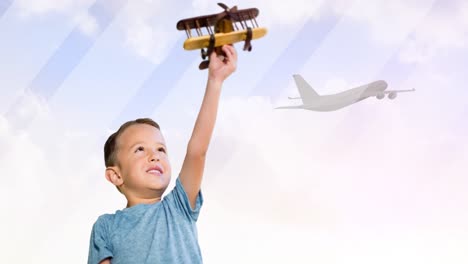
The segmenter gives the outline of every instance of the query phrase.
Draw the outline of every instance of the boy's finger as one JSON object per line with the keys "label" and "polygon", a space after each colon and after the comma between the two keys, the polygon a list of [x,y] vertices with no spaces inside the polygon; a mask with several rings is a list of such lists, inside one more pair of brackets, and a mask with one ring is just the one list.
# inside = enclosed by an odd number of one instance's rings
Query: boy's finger
{"label": "boy's finger", "polygon": [[229,57],[230,53],[229,48],[228,50],[227,45],[223,45],[222,48],[223,51],[226,55],[227,56]]}
{"label": "boy's finger", "polygon": [[235,50],[233,46],[231,45],[224,45],[223,48],[223,50],[226,54],[228,58],[229,59],[233,59],[233,58],[235,55]]}
{"label": "boy's finger", "polygon": [[228,45],[227,48],[231,53],[233,55],[235,55],[236,51],[236,50],[232,44],[230,45]]}

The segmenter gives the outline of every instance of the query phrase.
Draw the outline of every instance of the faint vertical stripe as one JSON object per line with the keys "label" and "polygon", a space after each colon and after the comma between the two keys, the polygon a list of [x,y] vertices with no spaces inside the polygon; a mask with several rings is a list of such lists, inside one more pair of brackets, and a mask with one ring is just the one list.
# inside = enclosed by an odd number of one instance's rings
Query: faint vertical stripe
{"label": "faint vertical stripe", "polygon": [[150,75],[144,82],[119,115],[113,122],[111,126],[117,126],[126,121],[140,117],[149,116],[164,100],[171,90],[191,64],[187,63],[182,64],[174,63],[176,61],[186,61],[187,59],[186,54],[179,51],[182,49],[184,38],[180,38],[173,47],[164,61],[156,67]]}
{"label": "faint vertical stripe", "polygon": [[[88,10],[91,16],[96,20],[98,27],[97,31],[91,36],[87,36],[80,30],[78,26],[74,28],[56,51],[49,59],[32,81],[26,91],[46,101],[48,101],[80,62],[114,18],[120,9],[126,4],[127,0],[97,0]],[[18,99],[8,110],[6,114],[7,119],[14,124],[18,128],[23,128],[36,116],[22,116],[21,110],[28,101],[24,96]]]}
{"label": "faint vertical stripe", "polygon": [[332,30],[338,23],[341,17],[332,16],[319,23],[316,19],[311,18],[305,23],[295,38],[291,43],[282,53],[275,62],[271,65],[269,70],[264,75],[261,81],[259,81],[257,86],[251,91],[250,95],[271,96],[277,96],[288,83],[291,77],[291,74],[299,71],[302,67],[325,39]]}
{"label": "faint vertical stripe", "polygon": [[[424,24],[426,19],[432,15],[437,9],[438,5],[444,1],[438,1],[433,1],[426,14],[421,19],[418,25],[415,26],[407,35],[405,39],[401,42],[400,46],[393,54],[384,65],[382,69],[375,77],[375,79],[380,79],[387,80],[390,89],[404,89],[410,87],[402,87],[405,81],[410,77],[420,64],[416,63],[402,63],[399,56],[401,52],[405,47],[409,39],[417,32],[419,25]],[[368,125],[370,116],[365,114],[369,111],[364,108],[355,107],[350,109],[347,113],[347,118],[345,118],[340,126],[341,129],[348,127],[352,124],[355,129],[351,131],[347,131],[349,137],[355,140],[351,142],[358,142],[356,139],[360,138],[362,134],[360,131],[365,130],[363,127]],[[359,116],[359,121],[358,123],[354,117]],[[372,100],[376,98],[368,98]]]}
{"label": "faint vertical stripe", "polygon": [[401,52],[406,48],[406,46],[411,38],[417,31],[419,27],[425,23],[426,18],[430,17],[445,1],[439,1],[435,0],[437,1],[433,1],[425,16],[421,20],[419,24],[415,26],[413,30],[407,35],[405,39],[401,44],[399,48],[395,52],[391,58],[389,59],[380,72],[376,77],[378,79],[386,79],[391,75],[390,86],[396,87],[400,87],[408,78],[412,74],[419,64],[415,62],[409,63],[402,63],[400,56]]}
{"label": "faint vertical stripe", "polygon": [[0,19],[3,15],[9,8],[13,2],[13,0],[0,0]]}
{"label": "faint vertical stripe", "polygon": [[73,71],[94,44],[97,39],[104,31],[114,18],[116,14],[126,2],[125,0],[116,0],[112,1],[104,0],[97,0],[89,9],[90,15],[97,20],[98,28],[96,34],[92,36],[87,36],[77,27],[72,31],[42,69],[32,82],[29,88],[47,100],[55,93],[64,81]]}

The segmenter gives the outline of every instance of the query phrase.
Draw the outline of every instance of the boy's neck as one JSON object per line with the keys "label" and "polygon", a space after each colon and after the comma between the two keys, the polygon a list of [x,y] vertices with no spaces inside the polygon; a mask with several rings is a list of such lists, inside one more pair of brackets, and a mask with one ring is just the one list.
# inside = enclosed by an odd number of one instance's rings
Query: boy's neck
{"label": "boy's neck", "polygon": [[161,201],[162,200],[161,197],[147,199],[143,198],[130,198],[130,200],[127,196],[127,204],[126,208],[129,208],[136,205],[141,204],[153,204]]}

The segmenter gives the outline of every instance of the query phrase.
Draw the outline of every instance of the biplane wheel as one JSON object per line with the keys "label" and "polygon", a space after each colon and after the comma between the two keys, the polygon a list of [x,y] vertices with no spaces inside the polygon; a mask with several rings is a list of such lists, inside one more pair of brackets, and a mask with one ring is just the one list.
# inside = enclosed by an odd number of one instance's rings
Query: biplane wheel
{"label": "biplane wheel", "polygon": [[208,60],[204,60],[206,61],[202,61],[199,65],[199,69],[202,70],[207,69],[209,67],[209,63],[210,61]]}

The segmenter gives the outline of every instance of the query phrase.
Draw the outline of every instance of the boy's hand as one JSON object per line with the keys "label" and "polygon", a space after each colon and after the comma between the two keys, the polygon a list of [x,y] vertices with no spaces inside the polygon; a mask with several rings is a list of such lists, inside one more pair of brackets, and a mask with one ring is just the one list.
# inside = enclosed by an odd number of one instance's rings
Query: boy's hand
{"label": "boy's hand", "polygon": [[208,80],[215,81],[223,82],[228,76],[236,70],[237,64],[237,54],[235,48],[231,45],[223,45],[222,49],[226,55],[226,57],[219,55],[214,51],[210,54],[209,73]]}

